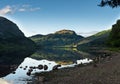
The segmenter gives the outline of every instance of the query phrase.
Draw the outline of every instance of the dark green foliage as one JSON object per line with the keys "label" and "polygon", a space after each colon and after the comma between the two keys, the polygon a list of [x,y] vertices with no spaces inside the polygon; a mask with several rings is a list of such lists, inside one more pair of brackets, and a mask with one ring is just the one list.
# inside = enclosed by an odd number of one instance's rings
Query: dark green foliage
{"label": "dark green foliage", "polygon": [[98,46],[103,47],[108,47],[106,46],[111,47],[120,47],[120,20],[118,20],[117,23],[112,26],[112,30],[103,31],[96,34],[92,36],[85,38],[78,43],[79,44],[76,44],[78,48],[85,47],[100,47]]}
{"label": "dark green foliage", "polygon": [[78,48],[85,47],[101,47],[106,46],[106,43],[107,41],[111,30],[106,30],[99,32],[96,34],[89,37],[85,38],[78,43],[76,44]]}
{"label": "dark green foliage", "polygon": [[109,46],[116,47],[120,47],[120,20],[118,20],[117,23],[112,26],[112,30],[109,37],[108,44]]}
{"label": "dark green foliage", "polygon": [[21,58],[28,56],[35,50],[35,43],[29,39],[24,36],[24,35],[19,29],[16,24],[11,21],[8,20],[8,19],[1,17],[0,18],[0,64],[6,64],[7,62],[13,64],[16,62],[18,62],[20,59]]}
{"label": "dark green foliage", "polygon": [[101,0],[101,2],[99,6],[103,7],[107,5],[113,8],[116,7],[120,6],[120,0]]}
{"label": "dark green foliage", "polygon": [[59,47],[72,44],[75,42],[76,42],[83,38],[82,36],[77,35],[74,31],[68,30],[60,30],[62,31],[57,31],[57,32],[53,34],[43,35],[36,35],[29,38],[34,41],[36,43],[37,43],[38,46],[45,47],[57,47],[55,46]]}
{"label": "dark green foliage", "polygon": [[[1,52],[6,51],[4,52],[17,51],[21,50],[28,51],[33,51],[34,50],[35,46],[34,41],[33,43],[30,39],[23,37],[25,38],[12,38],[8,39],[4,40],[6,39],[2,40],[4,39],[0,40],[0,52]],[[33,49],[31,49],[32,47]],[[0,54],[1,54],[2,53],[0,53]]]}
{"label": "dark green foliage", "polygon": [[17,37],[15,38],[20,37],[24,37],[24,35],[19,29],[17,25],[11,21],[3,17],[0,17],[0,38],[5,39],[11,38],[15,37],[13,38]]}

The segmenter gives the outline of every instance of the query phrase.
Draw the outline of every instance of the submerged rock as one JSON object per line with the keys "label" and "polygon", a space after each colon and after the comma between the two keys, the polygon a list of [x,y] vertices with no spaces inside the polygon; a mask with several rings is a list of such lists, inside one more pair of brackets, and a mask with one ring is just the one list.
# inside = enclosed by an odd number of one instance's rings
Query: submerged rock
{"label": "submerged rock", "polygon": [[31,75],[31,72],[29,72],[25,73],[29,76]]}
{"label": "submerged rock", "polygon": [[59,67],[61,67],[61,65],[55,65],[53,68],[53,70],[58,70]]}
{"label": "submerged rock", "polygon": [[41,70],[42,68],[43,70],[43,65],[38,65],[38,67],[37,68]]}
{"label": "submerged rock", "polygon": [[47,70],[48,68],[48,66],[46,65],[44,65],[44,70]]}

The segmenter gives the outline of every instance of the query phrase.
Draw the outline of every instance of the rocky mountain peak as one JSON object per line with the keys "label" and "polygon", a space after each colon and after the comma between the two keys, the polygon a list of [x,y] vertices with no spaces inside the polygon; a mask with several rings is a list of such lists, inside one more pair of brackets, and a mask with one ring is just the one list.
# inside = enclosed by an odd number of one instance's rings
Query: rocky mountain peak
{"label": "rocky mountain peak", "polygon": [[54,33],[57,34],[71,34],[69,35],[75,34],[76,36],[76,33],[74,31],[70,30],[62,29],[64,30],[61,30]]}

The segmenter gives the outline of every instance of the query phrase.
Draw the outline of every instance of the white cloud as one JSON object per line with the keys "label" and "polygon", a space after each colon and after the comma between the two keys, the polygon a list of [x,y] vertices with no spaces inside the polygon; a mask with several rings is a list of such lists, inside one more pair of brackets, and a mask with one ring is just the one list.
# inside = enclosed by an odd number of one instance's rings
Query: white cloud
{"label": "white cloud", "polygon": [[24,4],[26,5],[20,5],[22,6],[18,5],[20,6],[16,5],[10,6],[8,5],[1,9],[0,10],[0,15],[13,14],[16,12],[24,12],[29,11],[27,12],[32,12],[40,10],[40,7],[31,7],[30,5]]}
{"label": "white cloud", "polygon": [[39,8],[40,7],[36,8],[24,7],[20,8],[17,10],[20,12],[30,11],[28,12],[37,11],[41,9]]}
{"label": "white cloud", "polygon": [[28,12],[36,11],[40,10],[40,7],[32,7],[31,5],[25,4],[23,5],[18,7],[17,11],[22,12],[23,12],[30,11]]}
{"label": "white cloud", "polygon": [[23,12],[27,10],[23,8],[22,8],[17,11]]}
{"label": "white cloud", "polygon": [[31,8],[30,11],[35,11],[40,10],[39,6],[38,8]]}
{"label": "white cloud", "polygon": [[12,13],[12,9],[9,5],[7,6],[3,7],[5,8],[0,9],[0,14],[3,15]]}

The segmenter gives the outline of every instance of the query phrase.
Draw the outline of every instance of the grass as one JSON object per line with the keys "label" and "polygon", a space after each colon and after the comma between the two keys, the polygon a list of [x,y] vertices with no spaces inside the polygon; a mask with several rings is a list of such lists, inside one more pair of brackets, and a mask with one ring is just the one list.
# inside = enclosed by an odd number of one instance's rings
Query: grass
{"label": "grass", "polygon": [[73,64],[73,62],[71,61],[64,61],[66,62],[62,61],[58,61],[55,63],[62,65],[66,65]]}
{"label": "grass", "polygon": [[118,52],[120,52],[120,47],[116,48],[114,47],[110,47],[112,48],[108,48],[108,50]]}

